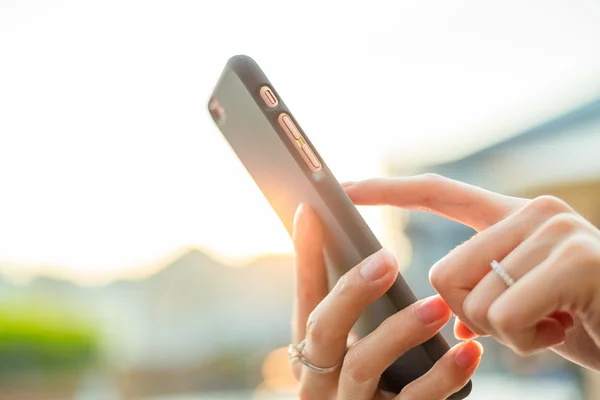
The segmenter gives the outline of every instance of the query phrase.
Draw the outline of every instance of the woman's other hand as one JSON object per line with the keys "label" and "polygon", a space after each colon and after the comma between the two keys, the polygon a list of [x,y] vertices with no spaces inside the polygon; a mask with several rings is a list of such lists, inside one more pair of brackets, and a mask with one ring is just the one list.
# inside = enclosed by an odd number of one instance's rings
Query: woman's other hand
{"label": "woman's other hand", "polygon": [[[568,359],[600,371],[600,231],[561,200],[550,196],[542,196],[532,200],[505,196],[435,175],[428,175],[391,179],[375,179],[345,185],[346,193],[357,205],[389,205],[432,212],[472,227],[480,233],[458,247],[434,265],[430,272],[430,278],[433,285],[460,320],[455,326],[455,336],[465,339],[481,335],[492,335],[519,354],[524,355],[546,348],[551,348]],[[516,282],[510,286],[489,267],[495,259]]]}

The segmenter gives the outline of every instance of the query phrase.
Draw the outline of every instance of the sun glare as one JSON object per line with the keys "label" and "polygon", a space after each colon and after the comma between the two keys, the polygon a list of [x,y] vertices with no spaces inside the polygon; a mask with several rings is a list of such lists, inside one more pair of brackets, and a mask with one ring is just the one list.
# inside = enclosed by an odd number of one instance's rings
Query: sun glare
{"label": "sun glare", "polygon": [[[11,2],[0,4],[0,53],[8,62],[0,62],[0,270],[22,274],[44,272],[90,281],[141,274],[159,261],[184,249],[199,246],[224,259],[245,259],[259,254],[289,252],[292,245],[278,218],[214,126],[205,105],[228,57],[241,53],[252,55],[261,65],[337,178],[354,180],[381,174],[387,156],[393,154],[396,164],[448,159],[537,123],[596,96],[600,54],[592,32],[577,31],[583,22],[558,31],[563,12],[557,7],[540,28],[546,39],[542,43],[526,23],[507,30],[501,13],[485,22],[454,12],[455,4],[439,2],[438,13],[399,1],[396,12],[381,13],[377,7],[347,7],[345,18],[335,18],[335,30],[344,34],[324,41],[322,35],[332,29],[328,15],[338,15],[338,4],[321,4],[319,14],[311,7],[294,7],[294,19],[278,18],[287,6],[258,8],[243,2],[210,2],[211,13],[204,2],[174,3],[120,2],[108,0],[100,7],[69,0],[57,7],[41,1],[32,8]],[[541,2],[522,2],[524,15],[538,16]],[[378,211],[363,212],[377,233],[382,233]],[[270,21],[267,32],[255,24],[258,18]],[[577,18],[594,19],[594,14],[581,11]],[[323,29],[306,29],[304,22],[308,20]],[[223,29],[223,15],[234,29]],[[319,88],[320,101],[315,103],[314,88]],[[275,31],[286,33],[264,40]],[[514,59],[527,59],[527,63],[514,63]],[[489,71],[503,71],[490,78]],[[417,7],[404,13],[402,7]]]}

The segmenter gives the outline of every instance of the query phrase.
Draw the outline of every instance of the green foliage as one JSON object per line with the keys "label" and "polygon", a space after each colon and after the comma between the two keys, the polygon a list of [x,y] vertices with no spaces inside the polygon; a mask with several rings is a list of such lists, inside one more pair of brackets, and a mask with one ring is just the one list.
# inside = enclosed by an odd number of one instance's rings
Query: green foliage
{"label": "green foliage", "polygon": [[98,341],[93,329],[65,312],[48,307],[16,307],[5,306],[0,308],[0,373],[16,373],[57,371],[84,367],[96,360],[98,349]]}

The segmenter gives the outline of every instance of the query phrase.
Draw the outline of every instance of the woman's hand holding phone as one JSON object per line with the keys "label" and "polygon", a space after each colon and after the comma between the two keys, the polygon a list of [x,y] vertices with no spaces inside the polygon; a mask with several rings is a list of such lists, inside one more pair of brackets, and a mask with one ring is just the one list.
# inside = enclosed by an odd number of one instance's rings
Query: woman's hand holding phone
{"label": "woman's hand holding phone", "polygon": [[449,306],[438,296],[422,300],[390,317],[376,330],[356,343],[350,343],[351,329],[365,309],[390,288],[398,273],[397,261],[388,251],[382,250],[369,257],[347,273],[337,282],[333,290],[329,291],[323,252],[323,231],[318,217],[309,207],[301,205],[297,212],[294,227],[296,286],[296,297],[293,324],[293,343],[297,345],[305,339],[304,358],[313,365],[324,368],[340,364],[330,372],[317,372],[307,367],[301,362],[294,362],[293,370],[300,383],[300,398],[313,400],[326,399],[365,400],[394,398],[404,400],[442,400],[461,389],[470,379],[479,363],[482,352],[481,344],[473,341],[462,342],[447,352],[430,371],[404,388],[398,396],[378,390],[380,376],[390,364],[405,352],[432,337],[449,321],[451,314]]}
{"label": "woman's hand holding phone", "polygon": [[[430,272],[431,282],[458,318],[454,332],[458,338],[468,339],[481,335],[491,335],[523,356],[545,348],[550,348],[570,360],[595,370],[600,370],[600,231],[563,201],[550,196],[542,196],[532,200],[505,196],[435,175],[425,175],[406,178],[369,180],[345,185],[346,192],[356,205],[389,205],[432,212],[474,228],[480,233],[458,247],[434,265]],[[499,274],[490,267],[492,262],[502,268]]]}
{"label": "woman's hand holding phone", "polygon": [[[290,361],[312,370],[302,374],[302,393],[310,393],[310,400],[326,397],[359,398],[373,398],[378,382],[380,387],[397,394],[403,392],[401,398],[423,398],[421,393],[432,393],[429,398],[465,399],[472,387],[470,380],[449,397],[441,394],[462,384],[464,374],[454,374],[455,366],[448,360],[456,354],[456,360],[461,359],[460,354],[475,354],[474,363],[479,358],[480,348],[473,342],[454,350],[444,358],[449,349],[448,344],[437,331],[445,322],[443,317],[436,321],[425,322],[427,330],[418,324],[410,310],[416,307],[414,293],[398,273],[394,261],[383,253],[370,257],[381,249],[380,243],[343,191],[322,157],[257,63],[248,56],[238,55],[229,59],[208,101],[208,111],[220,131],[275,211],[289,233],[293,233],[294,214],[300,204],[309,204],[319,218],[313,225],[326,232],[327,241],[320,241],[303,234],[297,239],[299,276],[306,277],[301,271],[317,271],[315,276],[299,281],[298,319],[295,342],[289,347]],[[353,346],[344,358],[346,342],[338,339],[347,335],[352,325],[356,327],[356,336],[365,339]],[[352,270],[331,294],[327,294],[325,275],[336,279]],[[317,318],[311,319],[308,337],[304,340],[305,323],[314,307]],[[412,323],[416,330],[395,327],[399,322]],[[444,384],[424,385],[430,378],[438,382],[437,375]],[[327,257],[327,275],[321,251],[323,247]],[[440,299],[432,299],[428,307],[440,303]],[[314,246],[302,246],[306,240]],[[300,221],[312,219],[301,215]],[[351,389],[362,381],[358,390]],[[326,364],[336,358],[336,364]],[[446,306],[447,319],[451,315]]]}

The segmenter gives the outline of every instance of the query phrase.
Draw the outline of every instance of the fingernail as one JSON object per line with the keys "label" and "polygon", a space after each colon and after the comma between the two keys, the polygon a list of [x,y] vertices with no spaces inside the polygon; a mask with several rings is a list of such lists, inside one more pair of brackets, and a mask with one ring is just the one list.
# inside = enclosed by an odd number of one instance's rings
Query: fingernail
{"label": "fingernail", "polygon": [[414,310],[417,316],[423,323],[428,324],[432,323],[439,320],[445,316],[448,311],[448,307],[444,301],[438,296],[434,296],[421,304]]}
{"label": "fingernail", "polygon": [[483,353],[483,346],[479,342],[475,341],[470,341],[463,344],[459,344],[460,347],[453,357],[457,365],[464,369],[467,369],[472,366]]}
{"label": "fingernail", "polygon": [[394,269],[397,269],[396,259],[390,252],[382,248],[381,250],[369,257],[362,266],[360,270],[361,275],[367,280],[371,281],[375,281],[381,278]]}
{"label": "fingernail", "polygon": [[298,231],[297,233],[300,216],[303,212],[304,204],[300,204],[296,210],[294,217],[293,224],[293,237],[296,238],[298,233]]}
{"label": "fingernail", "polygon": [[357,182],[353,181],[348,181],[346,182],[342,182],[341,184],[342,188],[346,189],[350,187],[351,186],[352,186]]}
{"label": "fingernail", "polygon": [[478,335],[473,332],[456,316],[455,318],[454,329],[454,334],[457,339],[462,340],[470,340],[478,336]]}
{"label": "fingernail", "polygon": [[573,317],[569,313],[562,311],[558,311],[551,314],[550,317],[554,319],[562,325],[566,332],[570,331],[574,326],[574,321]]}

